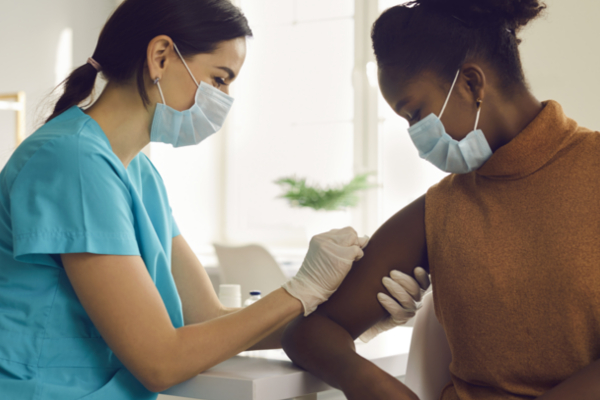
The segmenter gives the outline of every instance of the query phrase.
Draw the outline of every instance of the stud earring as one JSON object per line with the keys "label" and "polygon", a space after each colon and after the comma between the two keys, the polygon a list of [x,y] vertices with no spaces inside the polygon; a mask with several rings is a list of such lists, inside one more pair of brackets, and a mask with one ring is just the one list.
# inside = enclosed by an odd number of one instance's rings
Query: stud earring
{"label": "stud earring", "polygon": [[159,82],[160,78],[158,77],[153,81],[154,85],[155,85]]}

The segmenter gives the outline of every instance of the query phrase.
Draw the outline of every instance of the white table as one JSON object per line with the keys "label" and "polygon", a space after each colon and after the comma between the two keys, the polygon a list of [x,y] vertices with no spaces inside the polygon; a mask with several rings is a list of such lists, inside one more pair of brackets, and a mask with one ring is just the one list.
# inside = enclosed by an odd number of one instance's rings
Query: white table
{"label": "white table", "polygon": [[[203,373],[164,392],[168,395],[207,400],[278,400],[299,398],[303,400],[316,399],[316,394],[332,388],[309,373],[294,366],[282,350],[263,351],[248,352],[226,361]],[[411,327],[400,327],[381,335],[367,344],[357,341],[357,352],[390,374],[397,377],[405,375],[412,331]]]}

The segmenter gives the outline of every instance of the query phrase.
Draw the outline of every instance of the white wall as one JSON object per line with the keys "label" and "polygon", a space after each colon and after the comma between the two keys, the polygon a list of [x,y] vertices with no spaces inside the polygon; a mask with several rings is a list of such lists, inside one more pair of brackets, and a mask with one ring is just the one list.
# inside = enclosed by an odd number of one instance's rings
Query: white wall
{"label": "white wall", "polygon": [[[93,53],[100,30],[115,6],[115,0],[0,0],[0,36],[2,43],[2,52],[0,58],[0,93],[25,91],[27,98],[27,136],[37,126],[43,116],[43,112],[36,112],[40,104],[55,86],[56,76],[55,70],[60,37],[65,28],[71,28],[73,32],[73,40],[72,57],[74,66],[82,65]],[[12,140],[14,136],[12,123],[13,114],[6,111],[0,111],[0,164],[4,164],[14,147]]]}
{"label": "white wall", "polygon": [[521,50],[526,76],[533,92],[540,100],[554,99],[562,104],[568,116],[578,121],[580,125],[596,130],[600,130],[600,32],[598,22],[600,15],[600,0],[545,0],[548,6],[546,16],[534,22],[523,31]]}

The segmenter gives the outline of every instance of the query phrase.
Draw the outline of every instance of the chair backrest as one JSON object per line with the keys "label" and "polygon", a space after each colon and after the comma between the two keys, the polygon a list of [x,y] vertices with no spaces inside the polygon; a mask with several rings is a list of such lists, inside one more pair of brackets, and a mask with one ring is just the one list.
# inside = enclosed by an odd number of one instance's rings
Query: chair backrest
{"label": "chair backrest", "polygon": [[275,259],[265,248],[259,245],[252,245],[237,247],[224,246],[213,244],[218,258],[223,277],[223,283],[230,284],[240,284],[242,291],[242,301],[249,297],[249,292],[253,290],[260,290],[263,296],[279,288],[288,280]]}
{"label": "chair backrest", "polygon": [[417,394],[420,400],[439,400],[442,389],[451,381],[449,367],[452,357],[445,333],[435,314],[433,300],[433,293],[427,293],[423,299],[422,309],[418,311],[414,325],[409,354],[405,383],[411,390]]}

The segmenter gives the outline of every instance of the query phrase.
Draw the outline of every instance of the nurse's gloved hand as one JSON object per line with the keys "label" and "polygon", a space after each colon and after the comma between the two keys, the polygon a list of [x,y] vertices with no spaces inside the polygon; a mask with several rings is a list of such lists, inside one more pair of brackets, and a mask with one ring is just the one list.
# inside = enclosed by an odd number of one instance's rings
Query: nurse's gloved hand
{"label": "nurse's gloved hand", "polygon": [[360,338],[365,343],[371,340],[378,335],[397,326],[403,325],[411,318],[415,316],[417,311],[420,307],[420,302],[425,291],[429,288],[430,284],[429,276],[423,268],[417,267],[414,271],[415,279],[408,275],[395,270],[390,273],[391,278],[387,277],[383,278],[383,284],[395,299],[383,293],[378,293],[378,299],[382,306],[390,313],[390,317],[380,322],[361,335]]}
{"label": "nurse's gloved hand", "polygon": [[309,249],[304,261],[297,275],[283,286],[288,293],[302,302],[304,309],[304,315],[307,316],[315,310],[319,305],[327,300],[337,289],[350,270],[354,262],[364,256],[362,249],[368,244],[369,237],[359,238],[356,232],[352,227],[342,229],[336,229],[315,236],[311,239]]}

